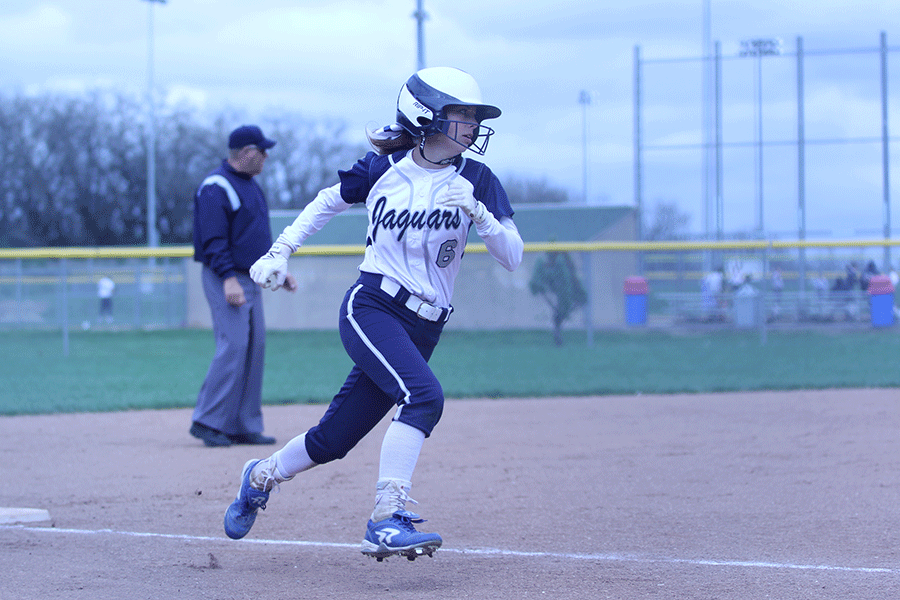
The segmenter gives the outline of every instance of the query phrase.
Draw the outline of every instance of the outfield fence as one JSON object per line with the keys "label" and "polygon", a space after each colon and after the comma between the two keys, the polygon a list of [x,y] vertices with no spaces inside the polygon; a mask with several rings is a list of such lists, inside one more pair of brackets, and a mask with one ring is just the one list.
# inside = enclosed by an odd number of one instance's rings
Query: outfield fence
{"label": "outfield fence", "polygon": [[[528,243],[522,267],[509,274],[488,257],[484,244],[467,247],[468,259],[458,278],[454,304],[456,311],[448,326],[464,329],[544,329],[552,327],[554,305],[564,303],[565,299],[531,294],[530,286],[537,261],[548,252],[570,253],[587,294],[587,303],[573,312],[563,325],[567,329],[584,329],[590,337],[595,330],[626,327],[623,286],[626,276],[640,275],[648,279],[647,325],[658,327],[746,327],[739,313],[745,295],[738,284],[749,283],[755,299],[753,325],[777,327],[817,324],[867,325],[870,304],[863,283],[867,266],[885,275],[892,267],[878,263],[886,248],[900,243],[892,240],[796,241],[755,240],[722,242],[626,242]],[[58,329],[173,328],[208,325],[209,316],[191,246],[158,248],[66,248],[0,249],[0,329]],[[302,290],[295,299],[272,294],[272,306],[266,308],[270,327],[290,329],[335,328],[337,305],[364,250],[362,246],[310,246],[299,249],[289,267],[298,277]],[[112,318],[101,318],[97,284],[104,275],[115,282]],[[703,286],[709,264],[723,272],[723,286],[712,293]],[[859,272],[856,282],[846,290],[839,285],[854,265]],[[773,276],[780,277],[783,287],[773,282]]]}

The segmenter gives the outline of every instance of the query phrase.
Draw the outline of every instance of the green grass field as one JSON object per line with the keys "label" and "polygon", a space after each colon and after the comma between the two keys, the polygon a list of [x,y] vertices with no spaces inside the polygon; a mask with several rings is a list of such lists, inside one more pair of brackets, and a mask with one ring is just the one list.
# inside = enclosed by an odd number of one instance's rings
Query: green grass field
{"label": "green grass field", "polygon": [[[445,333],[431,362],[448,398],[700,392],[747,390],[900,386],[900,337],[895,330],[770,332],[764,345],[757,331],[674,334],[640,330],[595,334],[593,347],[587,347],[583,333],[569,332],[563,347],[554,346],[549,332]],[[70,334],[68,356],[64,356],[60,332],[0,332],[0,415],[191,407],[215,349],[211,332],[199,330],[170,330],[166,331],[80,332]],[[351,365],[335,331],[325,332],[269,332],[263,397],[266,404],[328,402],[340,386]]]}

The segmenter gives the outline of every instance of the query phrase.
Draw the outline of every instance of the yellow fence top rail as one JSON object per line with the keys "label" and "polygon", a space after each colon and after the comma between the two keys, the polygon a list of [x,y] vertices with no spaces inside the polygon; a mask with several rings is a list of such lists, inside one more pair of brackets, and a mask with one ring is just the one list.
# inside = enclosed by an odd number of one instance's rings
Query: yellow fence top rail
{"label": "yellow fence top rail", "polygon": [[[525,252],[662,251],[721,250],[752,250],[806,248],[854,248],[896,246],[900,245],[900,239],[871,239],[867,240],[758,240],[732,241],[676,241],[642,242],[633,241],[557,242],[525,243]],[[112,246],[108,247],[55,247],[33,248],[0,248],[0,260],[19,259],[50,259],[133,258],[188,258],[193,256],[194,250],[192,246],[133,247]],[[316,245],[299,248],[294,256],[334,256],[363,254],[364,245]],[[487,252],[485,244],[469,244],[465,251],[475,253]]]}

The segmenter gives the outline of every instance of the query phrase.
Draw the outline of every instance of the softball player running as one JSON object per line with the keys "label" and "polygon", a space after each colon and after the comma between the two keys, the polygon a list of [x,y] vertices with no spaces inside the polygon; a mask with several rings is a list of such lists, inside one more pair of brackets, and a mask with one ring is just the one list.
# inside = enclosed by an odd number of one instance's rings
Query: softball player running
{"label": "softball player running", "polygon": [[419,70],[402,87],[397,102],[396,123],[367,134],[374,149],[347,171],[339,171],[340,183],[323,190],[280,235],[268,253],[254,264],[249,274],[261,287],[277,290],[287,277],[287,260],[308,237],[323,227],[333,216],[357,203],[365,203],[369,217],[365,252],[358,279],[347,292],[340,307],[339,333],[354,366],[319,423],[264,460],[249,460],[243,468],[238,496],[224,515],[226,535],[237,540],[248,533],[260,508],[265,509],[271,488],[310,468],[344,457],[392,408],[397,407],[382,443],[374,507],[362,544],[362,553],[379,559],[398,554],[412,560],[423,554],[430,556],[443,543],[439,534],[418,532],[414,526],[424,519],[406,510],[413,473],[423,444],[441,417],[444,401],[442,387],[427,364],[452,311],[451,299],[470,226],[474,226],[492,256],[510,272],[522,261],[523,242],[512,219],[513,211],[505,192],[495,175],[482,163],[460,156],[466,149],[483,156],[493,130],[481,122],[500,116],[500,109],[483,103],[479,86],[469,74],[454,68],[438,67]]}

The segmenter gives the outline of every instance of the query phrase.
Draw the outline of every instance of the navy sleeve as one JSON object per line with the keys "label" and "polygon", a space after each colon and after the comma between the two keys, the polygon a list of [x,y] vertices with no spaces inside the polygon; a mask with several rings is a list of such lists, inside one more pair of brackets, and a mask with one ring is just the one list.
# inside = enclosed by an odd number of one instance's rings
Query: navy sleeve
{"label": "navy sleeve", "polygon": [[499,180],[485,164],[471,160],[467,160],[460,174],[473,184],[475,198],[483,203],[490,212],[498,219],[505,216],[512,217],[514,213],[505,190]]}
{"label": "navy sleeve", "polygon": [[347,171],[338,171],[341,186],[340,191],[342,199],[349,204],[362,203],[366,201],[369,192],[374,184],[391,166],[391,160],[389,156],[379,155],[373,152],[369,152]]}
{"label": "navy sleeve", "polygon": [[230,250],[229,231],[228,199],[225,191],[219,185],[206,185],[195,197],[194,233],[195,257],[208,266],[222,279],[234,275],[235,264]]}

